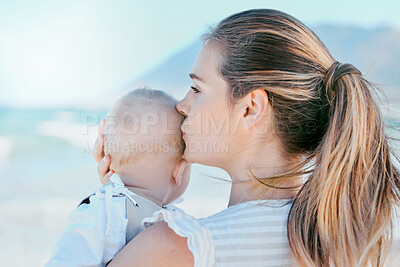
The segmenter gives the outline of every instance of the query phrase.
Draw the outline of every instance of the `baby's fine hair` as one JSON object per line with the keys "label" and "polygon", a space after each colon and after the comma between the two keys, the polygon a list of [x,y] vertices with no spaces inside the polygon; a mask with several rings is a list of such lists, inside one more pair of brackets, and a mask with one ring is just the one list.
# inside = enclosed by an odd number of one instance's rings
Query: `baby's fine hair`
{"label": "baby's fine hair", "polygon": [[129,163],[133,163],[150,155],[153,157],[161,153],[169,153],[171,157],[177,160],[181,158],[185,147],[180,128],[184,116],[177,112],[175,108],[178,101],[174,98],[163,91],[146,88],[140,88],[129,92],[118,100],[111,110],[108,113],[104,130],[104,153],[110,155],[114,165],[124,165]]}

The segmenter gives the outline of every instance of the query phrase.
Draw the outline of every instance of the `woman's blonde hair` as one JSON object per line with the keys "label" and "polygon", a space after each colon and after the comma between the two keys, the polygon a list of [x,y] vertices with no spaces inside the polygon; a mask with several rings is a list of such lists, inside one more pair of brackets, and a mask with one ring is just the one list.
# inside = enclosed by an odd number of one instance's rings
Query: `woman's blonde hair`
{"label": "woman's blonde hair", "polygon": [[373,86],[364,79],[360,71],[352,65],[337,62],[317,36],[305,25],[291,16],[277,10],[257,9],[234,14],[220,22],[204,39],[220,48],[223,58],[220,68],[221,74],[229,82],[231,103],[257,89],[265,89],[273,110],[275,130],[288,156],[303,156],[305,160],[289,172],[258,180],[267,186],[278,187],[281,182],[308,174],[308,178],[294,199],[287,223],[289,244],[298,263],[305,266],[361,266],[368,265],[379,266],[384,263],[391,245],[392,235],[392,205],[399,205],[400,193],[399,170],[394,166],[382,116],[372,94]]}

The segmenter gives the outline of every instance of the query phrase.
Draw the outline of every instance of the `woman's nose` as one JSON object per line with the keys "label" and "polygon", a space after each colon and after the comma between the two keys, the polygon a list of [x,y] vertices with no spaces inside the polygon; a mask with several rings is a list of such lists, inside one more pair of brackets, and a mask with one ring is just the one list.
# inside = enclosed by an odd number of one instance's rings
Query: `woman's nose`
{"label": "woman's nose", "polygon": [[176,109],[178,112],[186,117],[188,116],[188,110],[186,102],[185,104],[186,96],[183,100],[179,101],[176,105]]}

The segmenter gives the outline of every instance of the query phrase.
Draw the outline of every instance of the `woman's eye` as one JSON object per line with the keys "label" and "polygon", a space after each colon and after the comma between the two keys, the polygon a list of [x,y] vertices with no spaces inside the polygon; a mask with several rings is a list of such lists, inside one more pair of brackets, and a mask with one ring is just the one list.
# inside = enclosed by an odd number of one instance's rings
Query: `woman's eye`
{"label": "woman's eye", "polygon": [[190,86],[194,93],[199,93],[200,91],[194,86]]}

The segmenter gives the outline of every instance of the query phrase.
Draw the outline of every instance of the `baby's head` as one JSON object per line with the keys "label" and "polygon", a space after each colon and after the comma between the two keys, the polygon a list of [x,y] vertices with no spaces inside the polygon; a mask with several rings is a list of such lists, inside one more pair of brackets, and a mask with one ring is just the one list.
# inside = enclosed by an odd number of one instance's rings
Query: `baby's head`
{"label": "baby's head", "polygon": [[181,196],[187,187],[190,175],[190,166],[183,157],[185,146],[180,127],[184,117],[176,111],[175,106],[178,101],[161,90],[143,89],[138,89],[129,92],[118,101],[108,113],[104,130],[104,153],[110,155],[111,159],[110,169],[119,175],[126,186],[134,187],[146,193],[151,198],[158,201],[164,206]]}

